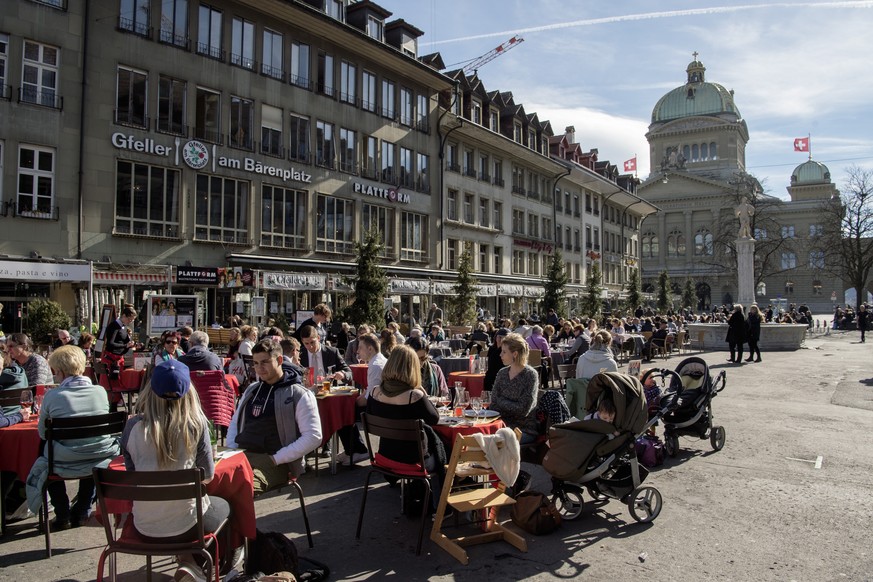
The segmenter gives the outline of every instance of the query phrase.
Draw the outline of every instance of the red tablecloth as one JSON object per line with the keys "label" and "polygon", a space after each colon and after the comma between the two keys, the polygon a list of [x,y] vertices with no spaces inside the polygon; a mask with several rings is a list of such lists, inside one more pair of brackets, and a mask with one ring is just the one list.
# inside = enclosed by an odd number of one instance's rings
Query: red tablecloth
{"label": "red tablecloth", "polygon": [[[253,471],[244,453],[241,452],[227,458],[221,459],[216,463],[214,477],[206,486],[207,494],[225,499],[229,504],[232,510],[230,521],[232,532],[230,548],[236,548],[243,544],[243,538],[256,539],[256,519],[254,502]],[[132,502],[107,499],[107,511],[118,515],[132,511]],[[116,470],[125,470],[123,457],[118,457],[110,463],[110,468]]]}
{"label": "red tablecloth", "polygon": [[140,370],[130,369],[123,369],[120,374],[119,380],[110,383],[106,375],[100,375],[99,382],[101,386],[114,392],[125,392],[138,391],[141,385],[143,377],[145,373],[145,369]]}
{"label": "red tablecloth", "polygon": [[505,425],[502,420],[497,419],[490,422],[479,422],[466,426],[437,424],[434,428],[437,433],[443,440],[446,445],[447,452],[451,450],[458,435],[469,435],[477,433],[486,434],[493,434]]}
{"label": "red tablecloth", "polygon": [[356,417],[355,404],[357,397],[357,393],[350,394],[336,394],[317,397],[318,410],[321,422],[323,439],[322,446],[325,445],[333,434],[342,427],[351,425],[355,423],[357,419]]}
{"label": "red tablecloth", "polygon": [[480,397],[484,387],[484,381],[485,375],[476,373],[472,374],[467,372],[458,371],[450,373],[447,382],[450,387],[454,386],[455,382],[460,381],[471,397]]}
{"label": "red tablecloth", "polygon": [[368,382],[367,380],[368,364],[353,364],[349,366],[351,369],[354,383],[363,390],[368,389]]}
{"label": "red tablecloth", "polygon": [[24,481],[28,475],[32,466],[39,455],[40,437],[39,439],[37,416],[31,416],[32,420],[0,429],[0,470],[15,472],[18,479]]}

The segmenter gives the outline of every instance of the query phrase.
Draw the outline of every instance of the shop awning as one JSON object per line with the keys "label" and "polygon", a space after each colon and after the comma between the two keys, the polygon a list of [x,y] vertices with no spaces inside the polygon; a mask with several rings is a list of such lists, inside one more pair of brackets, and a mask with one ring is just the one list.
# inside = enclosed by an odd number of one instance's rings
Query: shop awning
{"label": "shop awning", "polygon": [[524,296],[524,286],[516,284],[497,284],[497,290],[500,296],[511,296],[520,297]]}
{"label": "shop awning", "polygon": [[91,281],[91,264],[50,263],[0,260],[0,280],[19,280],[25,282],[59,282],[63,281],[74,282]]}
{"label": "shop awning", "polygon": [[168,275],[166,272],[160,273],[145,273],[102,271],[95,271],[93,275],[94,284],[128,285],[157,284],[164,284],[168,283]]}
{"label": "shop awning", "polygon": [[431,281],[423,280],[399,279],[390,279],[388,286],[388,292],[394,294],[399,294],[416,295],[421,294],[426,295],[430,293]]}
{"label": "shop awning", "polygon": [[278,290],[326,291],[327,287],[327,276],[322,274],[293,273],[285,272],[265,272],[263,275],[263,285],[265,289]]}

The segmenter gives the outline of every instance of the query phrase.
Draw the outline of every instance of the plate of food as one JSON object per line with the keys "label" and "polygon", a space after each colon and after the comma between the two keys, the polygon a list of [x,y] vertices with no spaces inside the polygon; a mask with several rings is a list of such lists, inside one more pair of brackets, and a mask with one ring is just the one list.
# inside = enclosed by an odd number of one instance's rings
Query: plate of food
{"label": "plate of food", "polygon": [[336,387],[331,387],[330,392],[333,394],[347,394],[351,393],[357,389],[352,386],[334,386]]}
{"label": "plate of food", "polygon": [[501,414],[497,411],[493,410],[487,410],[487,409],[479,411],[477,416],[476,411],[469,409],[464,412],[465,417],[470,418],[488,419],[491,420],[498,418]]}

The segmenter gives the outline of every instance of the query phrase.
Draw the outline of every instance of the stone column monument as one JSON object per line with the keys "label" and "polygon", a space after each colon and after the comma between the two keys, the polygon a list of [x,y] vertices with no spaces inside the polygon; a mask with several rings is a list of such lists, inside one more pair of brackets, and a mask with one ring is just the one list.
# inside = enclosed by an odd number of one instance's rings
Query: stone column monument
{"label": "stone column monument", "polygon": [[737,303],[741,304],[747,309],[750,304],[755,302],[754,263],[755,242],[751,230],[751,218],[755,212],[754,206],[745,199],[734,211],[740,222],[738,237],[735,242],[737,251],[737,270],[738,292]]}

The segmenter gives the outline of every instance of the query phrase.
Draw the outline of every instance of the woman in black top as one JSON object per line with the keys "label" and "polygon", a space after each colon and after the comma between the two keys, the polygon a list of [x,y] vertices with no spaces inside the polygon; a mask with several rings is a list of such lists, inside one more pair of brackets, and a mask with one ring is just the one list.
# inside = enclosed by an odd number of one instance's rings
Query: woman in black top
{"label": "woman in black top", "polygon": [[760,337],[762,318],[759,308],[756,304],[752,304],[749,308],[749,312],[747,320],[747,339],[749,346],[749,357],[745,362],[761,362],[760,350],[758,344]]}
{"label": "woman in black top", "polygon": [[[371,415],[391,419],[420,419],[430,426],[436,425],[439,420],[439,414],[421,386],[421,376],[418,357],[413,349],[405,345],[400,345],[393,349],[383,370],[381,384],[373,389],[367,401],[366,412]],[[424,467],[432,477],[431,511],[435,509],[437,501],[440,497],[445,469],[445,453],[433,430],[428,428],[425,432],[425,448]],[[420,460],[417,443],[409,441],[399,441],[386,438],[380,438],[378,455],[392,461],[409,464],[418,464]]]}
{"label": "woman in black top", "polygon": [[728,331],[726,339],[729,345],[730,355],[729,361],[735,363],[741,363],[743,354],[743,345],[746,340],[746,323],[742,304],[736,304],[732,313],[728,321]]}
{"label": "woman in black top", "polygon": [[133,307],[125,306],[121,311],[119,318],[107,325],[105,334],[103,351],[117,357],[111,359],[120,359],[134,344],[127,330],[127,326],[131,325],[137,315]]}

